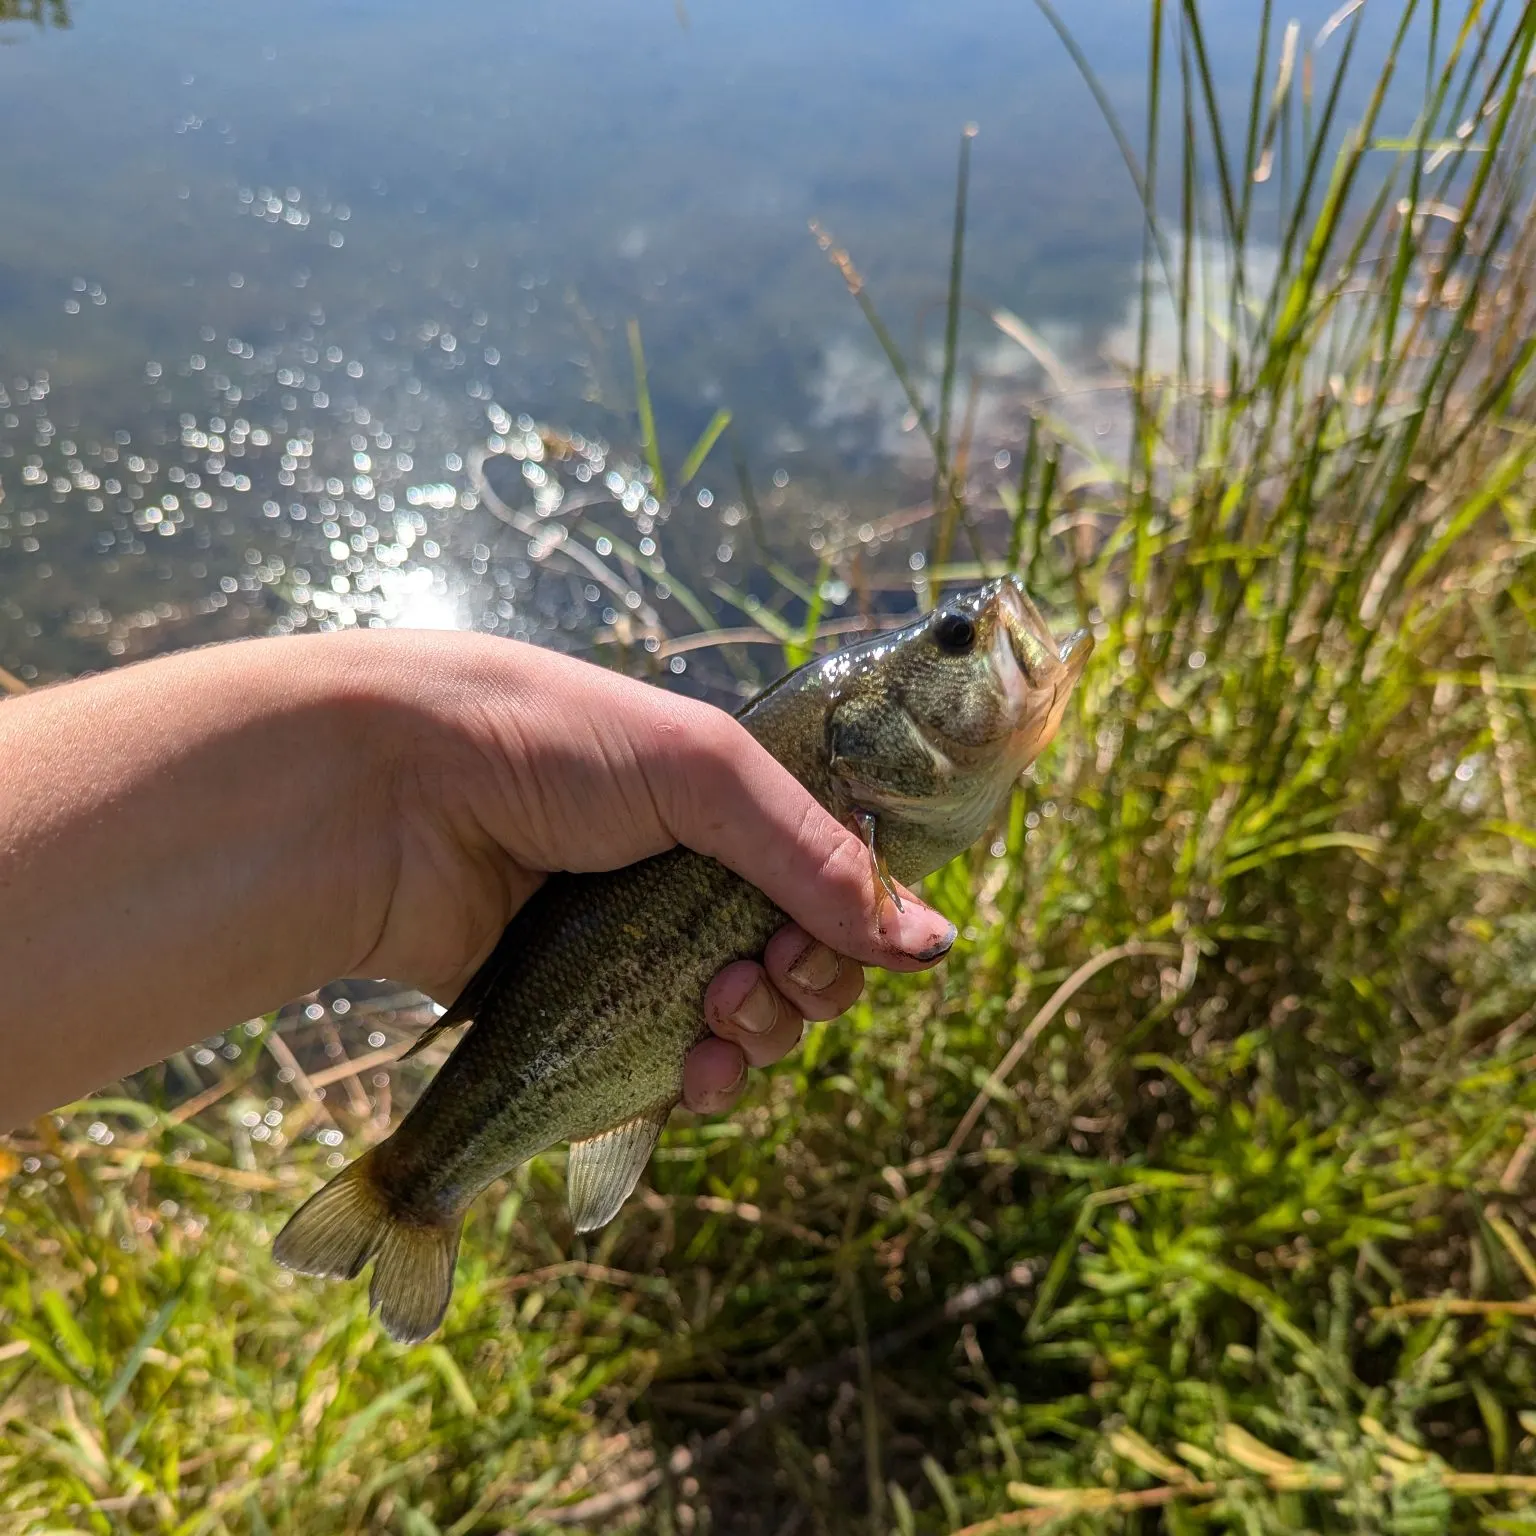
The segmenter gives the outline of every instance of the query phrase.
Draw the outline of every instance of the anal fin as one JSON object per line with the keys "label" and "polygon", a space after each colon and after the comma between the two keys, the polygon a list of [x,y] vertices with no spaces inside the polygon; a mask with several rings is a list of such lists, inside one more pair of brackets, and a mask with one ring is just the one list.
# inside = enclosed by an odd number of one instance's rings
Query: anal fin
{"label": "anal fin", "polygon": [[567,1174],[569,1208],[577,1232],[594,1231],[611,1221],[631,1193],[650,1158],[672,1106],[669,1102],[599,1134],[570,1144]]}

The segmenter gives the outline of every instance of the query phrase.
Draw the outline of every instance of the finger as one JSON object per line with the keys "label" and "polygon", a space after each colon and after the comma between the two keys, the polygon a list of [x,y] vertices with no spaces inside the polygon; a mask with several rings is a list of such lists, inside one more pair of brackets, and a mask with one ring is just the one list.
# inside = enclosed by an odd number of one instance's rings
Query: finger
{"label": "finger", "polygon": [[654,748],[644,757],[643,770],[669,830],[679,842],[717,859],[763,891],[809,933],[839,953],[892,969],[915,970],[938,961],[952,946],[957,930],[946,919],[905,890],[901,909],[877,885],[866,846],[831,814],[734,719],[708,706],[691,704],[684,747],[675,722],[655,732]]}
{"label": "finger", "polygon": [[702,1114],[718,1114],[732,1108],[745,1085],[747,1073],[746,1057],[740,1047],[729,1041],[711,1037],[694,1046],[685,1059],[682,1098],[686,1108]]}
{"label": "finger", "polygon": [[795,924],[787,925],[772,937],[765,951],[763,964],[773,985],[809,1020],[825,1021],[835,1018],[852,1006],[862,991],[864,982],[863,967],[855,960],[828,948]]}
{"label": "finger", "polygon": [[798,1044],[803,1032],[803,1019],[799,1011],[769,981],[763,969],[754,962],[744,961],[727,966],[712,982],[705,999],[706,1018],[715,1035],[739,1045],[750,1066],[766,1066],[783,1057]]}

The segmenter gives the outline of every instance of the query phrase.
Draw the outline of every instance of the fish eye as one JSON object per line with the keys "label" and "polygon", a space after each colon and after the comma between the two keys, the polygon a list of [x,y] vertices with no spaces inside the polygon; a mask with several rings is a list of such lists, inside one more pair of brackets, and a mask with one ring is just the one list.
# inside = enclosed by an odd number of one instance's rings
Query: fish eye
{"label": "fish eye", "polygon": [[948,609],[939,615],[935,624],[934,635],[937,644],[946,654],[959,655],[968,653],[976,642],[976,626],[967,614],[957,609]]}

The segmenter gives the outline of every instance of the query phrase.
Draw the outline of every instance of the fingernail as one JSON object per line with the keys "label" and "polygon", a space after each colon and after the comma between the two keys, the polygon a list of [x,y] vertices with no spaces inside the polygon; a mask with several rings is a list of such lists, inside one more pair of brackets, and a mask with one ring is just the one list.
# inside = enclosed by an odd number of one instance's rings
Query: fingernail
{"label": "fingernail", "polygon": [[910,901],[903,912],[888,906],[882,914],[882,930],[897,947],[914,959],[926,963],[937,960],[949,951],[958,935],[955,925],[930,908]]}
{"label": "fingernail", "polygon": [[812,941],[786,969],[787,978],[806,991],[818,993],[828,988],[838,979],[842,966],[841,956],[818,941]]}
{"label": "fingernail", "polygon": [[776,1022],[778,1012],[776,1003],[766,983],[760,979],[729,1018],[743,1031],[756,1035],[766,1033]]}

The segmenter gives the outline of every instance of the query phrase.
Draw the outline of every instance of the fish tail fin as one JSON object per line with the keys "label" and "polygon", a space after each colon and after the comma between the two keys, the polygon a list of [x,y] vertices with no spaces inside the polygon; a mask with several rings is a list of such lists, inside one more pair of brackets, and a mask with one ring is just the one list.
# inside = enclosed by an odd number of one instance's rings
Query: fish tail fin
{"label": "fish tail fin", "polygon": [[390,1223],[380,1242],[370,1287],[370,1304],[389,1336],[403,1344],[416,1343],[433,1333],[443,1321],[451,1298],[462,1225],[462,1213],[455,1213],[447,1222],[428,1224],[397,1221]]}
{"label": "fish tail fin", "polygon": [[290,1218],[273,1243],[273,1256],[280,1264],[301,1274],[353,1280],[379,1249],[392,1218],[385,1195],[371,1176],[371,1152],[354,1161],[303,1203]]}
{"label": "fish tail fin", "polygon": [[402,1343],[416,1343],[439,1327],[451,1298],[462,1216],[458,1211],[440,1223],[403,1218],[394,1211],[374,1175],[374,1155],[371,1151],[355,1161],[300,1206],[273,1242],[273,1257],[282,1265],[303,1274],[346,1279],[355,1278],[370,1259],[376,1260],[370,1291],[370,1305],[391,1337]]}

